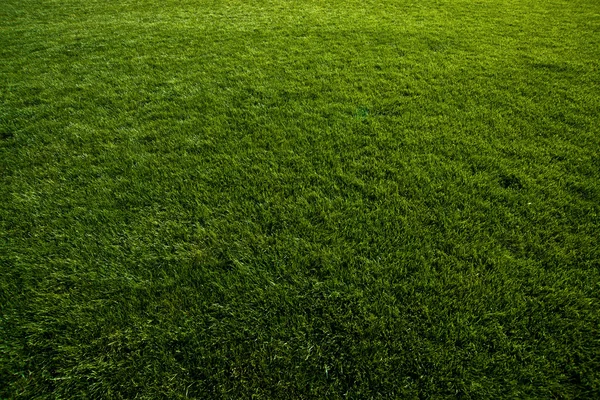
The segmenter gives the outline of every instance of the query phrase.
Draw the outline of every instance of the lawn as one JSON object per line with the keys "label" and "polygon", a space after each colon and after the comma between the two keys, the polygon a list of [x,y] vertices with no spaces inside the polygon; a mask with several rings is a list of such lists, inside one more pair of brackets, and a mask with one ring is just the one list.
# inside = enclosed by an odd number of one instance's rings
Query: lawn
{"label": "lawn", "polygon": [[3,0],[0,4],[0,399],[202,399],[541,398],[600,398],[600,2],[593,0]]}

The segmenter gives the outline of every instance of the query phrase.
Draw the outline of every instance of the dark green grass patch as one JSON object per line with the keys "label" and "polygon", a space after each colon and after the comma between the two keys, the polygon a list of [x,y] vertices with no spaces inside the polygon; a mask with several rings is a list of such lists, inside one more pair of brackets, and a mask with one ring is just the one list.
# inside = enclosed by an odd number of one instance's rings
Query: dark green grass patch
{"label": "dark green grass patch", "polygon": [[593,398],[600,397],[600,94],[600,4],[593,0],[239,1],[155,1],[3,0],[0,9],[0,398],[17,398]]}

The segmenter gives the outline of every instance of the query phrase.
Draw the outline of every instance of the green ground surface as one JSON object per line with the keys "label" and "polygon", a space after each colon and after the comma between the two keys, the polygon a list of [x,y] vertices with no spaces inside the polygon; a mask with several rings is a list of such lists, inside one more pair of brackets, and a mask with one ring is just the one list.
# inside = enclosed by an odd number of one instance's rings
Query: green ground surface
{"label": "green ground surface", "polygon": [[600,398],[600,3],[596,0],[328,0],[266,1],[143,0],[1,0],[0,19],[0,398],[366,398]]}

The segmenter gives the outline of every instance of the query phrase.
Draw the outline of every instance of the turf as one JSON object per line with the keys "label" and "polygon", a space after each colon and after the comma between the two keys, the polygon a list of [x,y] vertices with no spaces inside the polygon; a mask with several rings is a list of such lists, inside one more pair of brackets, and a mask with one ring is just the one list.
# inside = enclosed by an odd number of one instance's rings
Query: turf
{"label": "turf", "polygon": [[167,0],[1,0],[0,15],[0,398],[136,398],[140,399],[175,398],[600,398],[600,3],[596,0]]}

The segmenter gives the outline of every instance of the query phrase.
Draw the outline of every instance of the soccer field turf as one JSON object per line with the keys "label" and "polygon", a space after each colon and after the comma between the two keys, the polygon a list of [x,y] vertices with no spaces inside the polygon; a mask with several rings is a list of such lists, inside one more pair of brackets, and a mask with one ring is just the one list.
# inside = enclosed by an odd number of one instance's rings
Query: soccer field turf
{"label": "soccer field turf", "polygon": [[1,0],[0,5],[0,399],[127,399],[474,398],[600,398],[600,3],[596,0],[165,0]]}

